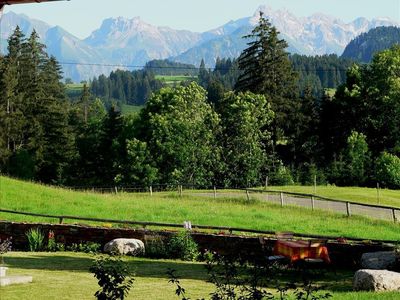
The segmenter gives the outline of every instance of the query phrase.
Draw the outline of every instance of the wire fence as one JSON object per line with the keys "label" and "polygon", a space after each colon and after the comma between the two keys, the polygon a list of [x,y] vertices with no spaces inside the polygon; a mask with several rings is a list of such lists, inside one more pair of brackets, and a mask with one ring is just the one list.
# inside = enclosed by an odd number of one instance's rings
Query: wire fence
{"label": "wire fence", "polygon": [[396,207],[380,205],[366,204],[352,201],[333,199],[311,194],[298,193],[264,189],[242,188],[236,188],[230,189],[214,186],[203,186],[187,184],[158,184],[149,186],[136,186],[92,187],[82,186],[68,187],[71,189],[79,191],[95,192],[100,193],[147,193],[151,195],[160,192],[175,192],[181,196],[185,195],[206,198],[222,198],[226,197],[231,198],[245,199],[249,200],[254,199],[264,202],[273,203],[282,206],[299,206],[308,208],[312,210],[322,210],[331,211],[344,214],[349,217],[353,215],[358,215],[388,221],[398,222],[400,217],[400,207]]}

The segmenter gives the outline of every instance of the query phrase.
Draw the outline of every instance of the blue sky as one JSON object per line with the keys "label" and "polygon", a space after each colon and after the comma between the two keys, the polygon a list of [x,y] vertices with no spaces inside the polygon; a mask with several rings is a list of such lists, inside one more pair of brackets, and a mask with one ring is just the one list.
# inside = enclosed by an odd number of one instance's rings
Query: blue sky
{"label": "blue sky", "polygon": [[72,0],[68,2],[64,2],[33,4],[7,6],[6,11],[13,11],[17,13],[24,13],[30,17],[40,19],[52,25],[59,25],[73,34],[81,38],[87,37],[92,31],[99,27],[104,18],[122,16],[129,18],[139,16],[145,21],[154,25],[167,26],[177,29],[186,29],[199,32],[212,29],[232,20],[252,15],[258,6],[265,4],[270,6],[274,9],[286,8],[297,16],[306,16],[319,12],[332,15],[346,21],[350,21],[360,16],[368,18],[381,17],[389,17],[400,22],[400,0],[394,0],[269,0],[138,0]]}

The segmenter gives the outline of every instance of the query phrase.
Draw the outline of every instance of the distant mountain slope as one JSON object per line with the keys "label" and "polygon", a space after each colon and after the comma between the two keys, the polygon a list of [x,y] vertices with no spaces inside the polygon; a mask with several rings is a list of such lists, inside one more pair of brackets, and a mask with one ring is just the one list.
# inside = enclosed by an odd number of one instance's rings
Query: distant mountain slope
{"label": "distant mountain slope", "polygon": [[[28,36],[34,27],[43,41],[47,46],[49,54],[54,55],[63,64],[65,77],[70,77],[75,81],[92,78],[103,73],[107,75],[118,67],[108,67],[103,65],[143,66],[147,62],[154,59],[164,59],[168,58],[184,63],[199,65],[201,59],[205,59],[207,66],[213,67],[217,57],[237,57],[246,46],[246,41],[241,36],[248,34],[257,23],[259,16],[259,10],[263,12],[280,31],[282,36],[289,44],[288,52],[309,55],[320,55],[328,53],[341,54],[348,43],[354,38],[362,33],[379,26],[400,26],[400,24],[387,19],[375,19],[370,21],[364,18],[359,18],[348,24],[338,19],[321,14],[317,14],[304,18],[297,17],[286,10],[273,10],[266,6],[261,6],[253,16],[231,21],[226,24],[207,32],[199,33],[183,30],[175,30],[168,27],[158,27],[147,23],[137,17],[131,19],[121,18],[113,18],[105,19],[100,27],[85,39],[81,40],[59,27],[53,27],[43,22],[31,19],[25,15],[18,15],[11,12],[4,15],[1,20],[1,47],[4,54],[7,39],[18,24],[22,30]],[[77,64],[64,64],[73,62]]]}
{"label": "distant mountain slope", "polygon": [[389,26],[391,27],[379,27],[372,29],[368,32],[362,34],[351,41],[347,46],[344,51],[342,55],[343,58],[349,58],[358,61],[367,63],[371,61],[372,58],[375,53],[389,48],[395,44],[400,44],[400,27]]}
{"label": "distant mountain slope", "polygon": [[257,9],[253,16],[230,22],[209,32],[221,35],[211,40],[197,46],[175,57],[170,58],[181,62],[199,65],[202,57],[209,67],[213,66],[217,57],[237,57],[246,46],[246,40],[242,39],[242,36],[248,34],[258,21],[260,11],[262,11],[269,19],[273,25],[277,27],[281,34],[281,38],[285,39],[289,45],[288,52],[307,55],[313,55],[334,54],[341,55],[345,47],[352,39],[360,34],[378,26],[400,25],[400,24],[385,18],[374,19],[370,21],[364,18],[359,18],[350,23],[346,23],[334,17],[321,14],[315,14],[309,17],[299,18],[286,10],[274,10],[267,6],[262,6]]}
{"label": "distant mountain slope", "polygon": [[46,50],[49,55],[55,56],[60,63],[78,63],[76,64],[62,64],[64,76],[69,77],[78,82],[83,79],[89,79],[95,74],[108,73],[112,70],[110,67],[96,66],[95,65],[89,66],[85,64],[101,64],[107,62],[101,53],[91,46],[86,44],[78,38],[74,36],[58,26],[52,27],[46,23],[32,19],[22,14],[16,14],[10,11],[1,18],[1,37],[2,53],[6,53],[7,40],[14,30],[17,24],[26,36],[30,35],[34,28],[39,35],[42,43],[46,45]]}

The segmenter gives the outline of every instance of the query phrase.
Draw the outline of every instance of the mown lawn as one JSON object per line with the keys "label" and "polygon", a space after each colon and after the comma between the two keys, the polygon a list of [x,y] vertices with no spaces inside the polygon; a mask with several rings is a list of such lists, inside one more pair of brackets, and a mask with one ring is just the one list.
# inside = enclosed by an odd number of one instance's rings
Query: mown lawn
{"label": "mown lawn", "polygon": [[[0,299],[14,300],[37,299],[45,300],[52,299],[72,300],[79,299],[94,299],[93,295],[98,288],[97,281],[88,270],[95,256],[89,254],[65,252],[49,253],[38,253],[12,252],[5,256],[6,265],[10,268],[8,275],[28,275],[33,276],[33,282],[29,284],[0,287]],[[135,274],[134,285],[127,299],[135,299],[144,300],[150,299],[159,300],[180,299],[175,296],[175,287],[168,283],[166,272],[168,268],[175,269],[183,287],[187,290],[187,296],[192,299],[209,298],[209,293],[214,290],[214,286],[207,282],[208,276],[203,264],[169,260],[153,260],[145,258],[127,258],[123,258]],[[325,290],[333,295],[333,299],[353,300],[358,299],[372,299],[381,300],[398,299],[399,293],[394,292],[386,293],[352,292],[352,280],[353,272],[337,270],[337,274],[322,273],[314,283],[319,286],[325,286]],[[270,291],[276,291],[271,282]],[[298,276],[290,277],[299,280]],[[288,277],[280,279],[288,281]]]}
{"label": "mown lawn", "polygon": [[[400,224],[370,219],[356,216],[348,218],[343,215],[320,211],[312,211],[308,209],[296,207],[280,207],[270,203],[231,198],[219,198],[215,199],[196,196],[185,196],[179,197],[176,192],[158,193],[151,196],[147,194],[131,194],[121,193],[117,195],[110,194],[106,195],[93,193],[77,192],[10,179],[6,177],[0,177],[0,208],[12,210],[57,215],[68,215],[85,217],[124,220],[175,223],[180,224],[189,219],[193,224],[237,227],[251,229],[275,231],[293,231],[298,233],[328,235],[335,237],[356,237],[366,239],[377,239],[400,240]],[[0,213],[0,219],[16,221],[41,222],[58,222],[57,219],[50,220],[46,218],[30,217],[4,213]]]}
{"label": "mown lawn", "polygon": [[[329,186],[317,186],[315,194],[321,196],[333,199],[363,203],[381,205],[400,207],[400,190],[379,189],[379,194],[376,188],[345,187]],[[314,186],[273,186],[268,188],[270,190],[275,190],[310,194],[314,194]]]}
{"label": "mown lawn", "polygon": [[122,104],[121,107],[121,113],[124,115],[136,114],[140,112],[144,107],[145,106],[136,105],[132,105]]}
{"label": "mown lawn", "polygon": [[196,80],[197,78],[197,76],[189,76],[181,75],[173,76],[175,75],[170,76],[166,75],[156,75],[156,79],[163,81],[165,84],[171,86],[175,84],[179,84],[181,82],[191,80]]}

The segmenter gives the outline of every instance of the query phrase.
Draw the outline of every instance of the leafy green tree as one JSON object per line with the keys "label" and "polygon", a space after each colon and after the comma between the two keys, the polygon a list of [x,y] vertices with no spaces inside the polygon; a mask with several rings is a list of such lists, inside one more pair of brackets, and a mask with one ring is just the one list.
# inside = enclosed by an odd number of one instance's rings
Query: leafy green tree
{"label": "leafy green tree", "polygon": [[364,134],[372,155],[376,157],[383,151],[397,152],[400,144],[400,104],[398,100],[400,96],[399,74],[400,46],[394,46],[392,48],[376,54],[371,64],[362,66],[355,65],[348,69],[346,83],[339,87],[333,99],[326,101],[322,104],[321,129],[321,140],[323,141],[325,157],[329,159],[346,147],[347,138],[353,130]]}
{"label": "leafy green tree", "polygon": [[297,86],[297,74],[292,70],[292,66],[286,49],[288,45],[285,40],[279,39],[277,29],[260,13],[259,23],[246,38],[250,39],[248,46],[241,54],[238,60],[239,68],[241,72],[235,86],[235,90],[240,91],[250,91],[254,93],[265,95],[266,98],[275,114],[275,118],[272,125],[273,131],[273,141],[275,145],[279,142],[284,144],[297,122],[293,116],[299,105]]}
{"label": "leafy green tree", "polygon": [[126,157],[124,162],[121,166],[120,171],[116,177],[116,183],[122,185],[133,185],[148,186],[155,182],[157,178],[157,174],[158,170],[154,165],[155,163],[151,156],[146,143],[133,138],[132,140],[127,141],[126,148]]}
{"label": "leafy green tree", "polygon": [[212,183],[216,163],[219,159],[219,153],[215,139],[215,133],[218,128],[219,118],[207,102],[205,90],[193,82],[185,86],[179,86],[175,88],[164,88],[150,98],[145,108],[141,111],[139,124],[140,124],[138,139],[146,143],[151,156],[154,160],[154,164],[159,171],[158,182],[168,183],[184,182],[203,185]]}
{"label": "leafy green tree", "polygon": [[271,136],[270,132],[266,129],[271,124],[274,115],[266,101],[264,95],[257,95],[250,92],[236,94],[230,91],[221,101],[218,110],[221,120],[221,132],[218,139],[221,144],[222,151],[223,171],[224,175],[222,184],[229,186],[249,186],[259,184],[262,170],[267,155],[264,151],[265,145],[270,140]]}
{"label": "leafy green tree", "polygon": [[392,188],[399,189],[400,187],[400,158],[397,156],[386,152],[382,152],[376,161],[376,180],[384,186],[388,188]]}
{"label": "leafy green tree", "polygon": [[364,134],[353,131],[347,140],[346,158],[347,162],[346,166],[347,170],[347,178],[348,184],[357,185],[363,185],[367,178],[367,174],[369,167],[369,163],[370,159],[368,145],[366,141],[366,137]]}

